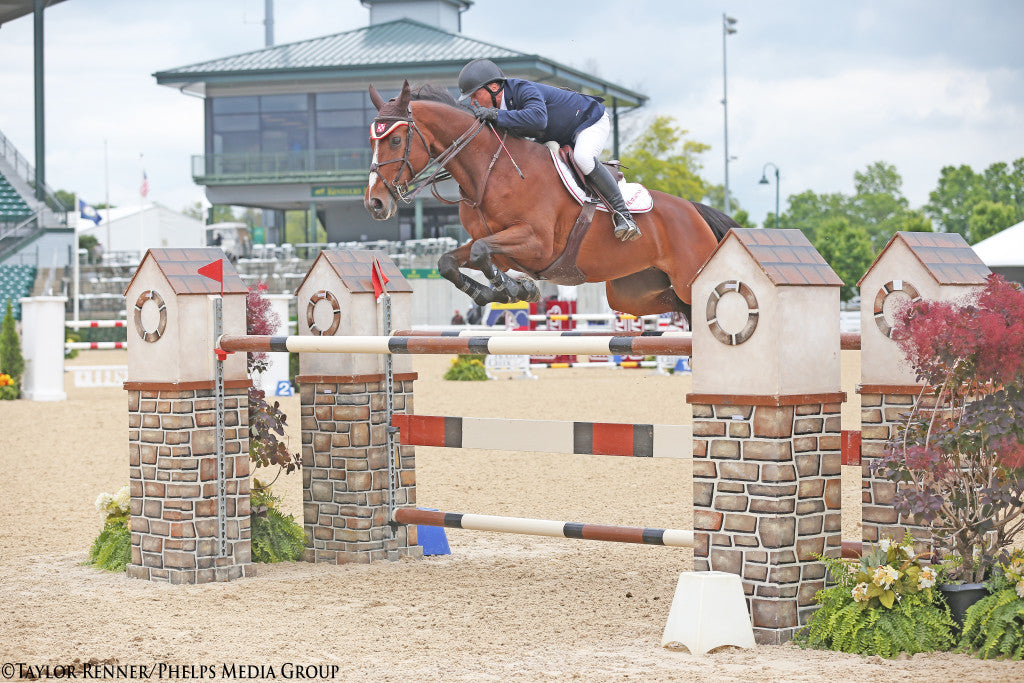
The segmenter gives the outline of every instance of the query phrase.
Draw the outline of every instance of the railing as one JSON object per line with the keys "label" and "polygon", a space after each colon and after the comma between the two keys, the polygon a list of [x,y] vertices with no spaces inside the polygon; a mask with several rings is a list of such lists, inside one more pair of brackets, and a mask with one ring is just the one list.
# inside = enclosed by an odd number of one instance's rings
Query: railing
{"label": "railing", "polygon": [[192,155],[192,176],[197,182],[216,183],[237,182],[320,181],[327,182],[352,181],[365,181],[370,163],[370,151],[365,148],[306,151],[270,154],[222,154]]}
{"label": "railing", "polygon": [[[35,169],[8,139],[0,131],[0,155],[13,169],[15,174],[27,183],[34,191],[36,184]],[[56,214],[57,220],[63,225],[67,224],[66,214],[74,207],[67,207],[58,199],[50,187],[44,184],[44,202],[47,207]]]}

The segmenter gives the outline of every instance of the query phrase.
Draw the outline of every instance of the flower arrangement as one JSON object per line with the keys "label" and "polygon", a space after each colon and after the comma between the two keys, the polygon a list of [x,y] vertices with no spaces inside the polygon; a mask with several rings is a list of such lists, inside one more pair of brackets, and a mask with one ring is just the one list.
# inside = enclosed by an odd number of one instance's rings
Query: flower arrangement
{"label": "flower arrangement", "polygon": [[19,394],[19,387],[12,377],[8,374],[4,373],[0,373],[0,400],[13,400],[17,398]]}
{"label": "flower arrangement", "polygon": [[103,516],[104,527],[90,548],[88,565],[110,571],[124,571],[131,557],[129,518],[130,514],[130,488],[126,484],[113,494],[102,492],[95,501],[96,510]]}
{"label": "flower arrangement", "polygon": [[483,356],[477,355],[469,355],[461,354],[451,360],[451,366],[446,372],[443,379],[447,380],[464,381],[483,381],[487,379],[486,371],[483,360]]}
{"label": "flower arrangement", "polygon": [[961,651],[969,651],[981,658],[1007,658],[1018,660],[1024,659],[1024,550],[1017,550],[1008,561],[999,565],[989,586],[991,593],[967,609],[960,646]]}
{"label": "flower arrangement", "polygon": [[797,637],[798,644],[808,647],[892,658],[902,652],[913,653],[948,649],[954,642],[953,621],[934,588],[939,577],[936,568],[921,564],[921,556],[914,556],[913,540],[908,534],[902,544],[885,538],[874,549],[857,560],[850,560],[821,557],[836,584],[819,592],[816,597],[820,607]]}
{"label": "flower arrangement", "polygon": [[884,455],[870,464],[875,475],[898,483],[893,505],[897,511],[930,528],[934,552],[949,568],[948,575],[953,582],[983,582],[997,562],[1004,561],[1014,536],[1024,531],[1024,290],[994,275],[977,295],[962,302],[920,300],[897,313],[893,336],[922,381],[928,385]]}

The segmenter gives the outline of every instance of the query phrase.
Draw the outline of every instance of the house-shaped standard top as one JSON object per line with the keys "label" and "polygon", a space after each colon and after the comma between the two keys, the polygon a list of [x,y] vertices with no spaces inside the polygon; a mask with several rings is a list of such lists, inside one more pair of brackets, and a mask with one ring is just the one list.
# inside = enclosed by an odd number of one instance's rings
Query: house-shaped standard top
{"label": "house-shaped standard top", "polygon": [[843,283],[799,229],[733,229],[727,234],[692,281],[693,356],[704,370],[694,374],[693,393],[705,396],[751,396],[774,397],[840,392],[840,368],[839,289]]}
{"label": "house-shaped standard top", "polygon": [[[372,278],[372,264],[376,259],[386,280],[384,287],[391,296],[391,330],[409,329],[411,325],[412,286],[382,250],[326,250],[320,252],[296,292],[296,307],[298,322],[298,334],[327,336],[380,335],[384,333],[382,306],[377,305]],[[381,374],[384,370],[384,356],[372,354],[327,354],[303,353],[300,357],[300,372],[305,381],[330,381],[322,378]],[[393,356],[394,372],[411,372],[412,359],[405,355]]]}
{"label": "house-shaped standard top", "polygon": [[894,311],[911,301],[920,298],[936,300],[953,300],[972,293],[984,284],[991,271],[958,233],[901,232],[893,236],[858,283],[861,293],[861,385],[876,386],[918,385],[914,373],[891,336]]}
{"label": "house-shaped standard top", "polygon": [[[128,322],[128,383],[177,384],[198,382],[209,383],[215,380],[215,335],[213,298],[221,294],[221,284],[199,273],[197,269],[223,258],[223,334],[246,334],[246,295],[249,290],[219,248],[193,248],[189,249],[149,249],[127,287],[125,293]],[[246,380],[246,353],[236,353],[228,356],[224,364],[225,381]]]}

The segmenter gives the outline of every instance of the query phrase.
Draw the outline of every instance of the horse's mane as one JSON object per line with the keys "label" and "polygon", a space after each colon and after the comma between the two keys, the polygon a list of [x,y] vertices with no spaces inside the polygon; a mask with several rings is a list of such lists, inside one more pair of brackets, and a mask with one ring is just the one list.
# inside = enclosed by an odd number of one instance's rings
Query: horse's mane
{"label": "horse's mane", "polygon": [[[426,101],[435,102],[462,109],[448,90],[442,87],[427,83],[410,90],[410,101]],[[381,106],[378,113],[379,118],[404,118],[408,113],[398,106],[398,98],[392,98]]]}

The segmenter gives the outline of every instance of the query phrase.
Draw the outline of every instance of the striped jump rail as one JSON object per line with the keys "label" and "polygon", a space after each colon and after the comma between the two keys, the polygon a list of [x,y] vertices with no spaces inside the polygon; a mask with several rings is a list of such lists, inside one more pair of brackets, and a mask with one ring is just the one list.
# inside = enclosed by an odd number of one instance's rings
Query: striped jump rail
{"label": "striped jump rail", "polygon": [[571,321],[598,322],[622,320],[659,320],[660,316],[656,314],[637,316],[631,314],[601,313],[574,313],[572,314],[531,314],[527,316],[529,320],[534,322],[553,321]]}
{"label": "striped jump rail", "polygon": [[65,342],[65,351],[74,350],[99,350],[122,349],[127,349],[127,342]]}
{"label": "striped jump rail", "polygon": [[553,453],[687,459],[692,458],[692,428],[687,425],[669,425],[482,418],[394,414],[391,425],[400,429],[400,440],[403,445]]}
{"label": "striped jump rail", "polygon": [[222,335],[219,340],[219,349],[230,352],[366,353],[371,354],[427,354],[450,355],[458,354],[497,355],[691,355],[692,339],[680,336],[636,336],[548,337],[495,336],[455,337],[396,336],[316,336]]}
{"label": "striped jump rail", "polygon": [[694,544],[694,532],[684,530],[603,525],[536,519],[433,511],[410,508],[398,508],[393,511],[392,521],[399,524],[429,526],[563,538],[692,548]]}
{"label": "striped jump rail", "polygon": [[494,329],[490,331],[450,329],[438,330],[417,330],[402,330],[394,332],[392,336],[452,337],[497,336],[554,337],[576,337],[613,336],[650,337],[662,336],[669,337],[692,337],[692,333],[678,330],[615,331],[614,333],[608,330],[514,330]]}
{"label": "striped jump rail", "polygon": [[595,361],[593,362],[566,362],[530,363],[530,369],[540,368],[545,369],[563,369],[578,368],[589,369],[612,368],[637,369],[642,368],[657,368],[660,364],[656,361],[609,361],[607,362]]}
{"label": "striped jump rail", "polygon": [[78,321],[65,321],[65,327],[73,329],[90,328],[122,328],[127,327],[127,320],[80,320]]}

